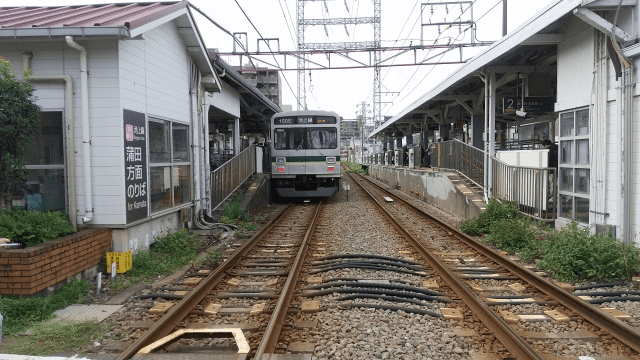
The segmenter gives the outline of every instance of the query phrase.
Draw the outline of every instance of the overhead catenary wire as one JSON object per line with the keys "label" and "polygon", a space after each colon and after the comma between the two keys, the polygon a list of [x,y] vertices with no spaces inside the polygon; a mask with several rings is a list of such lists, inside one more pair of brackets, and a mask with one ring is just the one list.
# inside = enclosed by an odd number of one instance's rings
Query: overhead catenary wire
{"label": "overhead catenary wire", "polygon": [[[264,38],[260,32],[246,13],[242,7],[237,0],[235,0],[235,2],[251,25],[261,38]],[[299,104],[300,104],[300,100],[297,96],[290,84],[287,78],[283,75],[283,77],[289,88],[291,92],[296,99],[298,103]],[[266,44],[274,59],[278,67],[280,68],[280,66],[268,42],[266,42]]]}

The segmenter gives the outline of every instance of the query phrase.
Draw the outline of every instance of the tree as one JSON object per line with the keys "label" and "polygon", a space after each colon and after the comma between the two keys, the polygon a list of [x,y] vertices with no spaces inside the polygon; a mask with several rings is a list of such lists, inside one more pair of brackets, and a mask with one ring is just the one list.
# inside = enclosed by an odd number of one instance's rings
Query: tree
{"label": "tree", "polygon": [[[26,174],[23,158],[27,151],[29,138],[39,129],[39,109],[35,102],[32,86],[25,81],[17,79],[15,72],[10,70],[10,61],[0,58],[0,212],[9,207],[11,194],[25,188]],[[25,71],[24,77],[28,78],[30,73]]]}

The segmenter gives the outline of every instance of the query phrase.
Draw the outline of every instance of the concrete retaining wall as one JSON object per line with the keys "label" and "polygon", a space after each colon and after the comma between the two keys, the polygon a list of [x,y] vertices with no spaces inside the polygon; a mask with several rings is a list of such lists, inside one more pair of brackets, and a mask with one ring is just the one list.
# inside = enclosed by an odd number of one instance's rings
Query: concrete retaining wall
{"label": "concrete retaining wall", "polygon": [[243,195],[241,203],[242,208],[250,215],[252,215],[265,206],[269,204],[270,179],[268,175],[264,174],[258,174],[247,190]]}
{"label": "concrete retaining wall", "polygon": [[422,200],[439,208],[466,220],[471,218],[481,212],[480,208],[468,199],[451,181],[448,177],[445,172],[440,172],[421,170],[417,170],[399,167],[376,165],[369,165],[369,175],[374,178],[388,185]]}
{"label": "concrete retaining wall", "polygon": [[0,251],[0,295],[32,295],[72,278],[81,276],[83,272],[96,267],[100,262],[102,257],[111,247],[111,232],[107,227],[97,229],[88,229],[48,242],[36,245],[23,249],[6,250]]}

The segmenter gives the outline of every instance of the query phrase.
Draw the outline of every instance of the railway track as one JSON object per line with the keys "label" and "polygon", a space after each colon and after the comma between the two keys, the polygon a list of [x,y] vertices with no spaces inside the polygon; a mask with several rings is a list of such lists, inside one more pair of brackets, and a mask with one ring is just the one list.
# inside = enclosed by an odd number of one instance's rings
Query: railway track
{"label": "railway track", "polygon": [[[587,341],[601,342],[602,348],[626,349],[625,355],[636,355],[640,350],[640,331],[578,297],[569,293],[543,277],[543,273],[537,273],[501,255],[413,205],[401,199],[375,183],[359,175],[357,182],[363,186],[371,197],[388,215],[396,220],[397,226],[412,242],[417,252],[422,255],[473,312],[493,333],[515,358],[522,359],[528,358],[539,359],[544,358],[542,354],[546,347],[543,341],[548,340],[556,341],[560,338],[591,338]],[[515,330],[505,322],[520,324],[536,321],[548,321],[573,322],[566,334],[558,333],[548,336],[529,331]],[[613,338],[624,344],[607,344]],[[537,342],[537,352],[529,343]],[[585,329],[576,333],[575,328]],[[537,308],[532,312],[531,305]],[[424,221],[415,221],[418,217]],[[525,341],[522,335],[530,340]]]}
{"label": "railway track", "polygon": [[[567,355],[569,359],[591,354],[594,359],[637,359],[637,330],[607,315],[598,314],[590,320],[564,302],[585,302],[565,293],[572,301],[555,298],[554,291],[542,291],[546,279],[479,245],[466,243],[468,237],[362,178],[342,180],[352,183],[350,196],[342,192],[325,203],[289,206],[257,234],[241,246],[214,271],[193,275],[162,294],[160,304],[172,303],[164,315],[154,317],[155,324],[119,355],[118,359],[140,358],[167,359],[245,359],[277,360],[350,358],[369,359],[565,359],[551,355]],[[610,321],[618,327],[612,331],[589,322]],[[194,277],[200,279],[195,287],[184,290]],[[552,328],[554,337],[541,337]],[[587,308],[596,313],[592,305],[585,303]]]}
{"label": "railway track", "polygon": [[[166,300],[152,307],[150,312],[167,310],[165,314],[147,331],[117,357],[117,359],[142,358],[175,358],[181,356],[191,358],[211,358],[214,354],[218,358],[242,359],[251,356],[259,358],[262,353],[272,351],[272,338],[278,334],[282,325],[282,318],[288,309],[292,284],[296,281],[300,265],[308,247],[308,241],[314,228],[322,203],[310,205],[290,205],[270,222],[267,226],[239,248],[214,271],[201,271],[202,277],[192,277],[184,280],[183,284],[198,284],[190,290],[172,288],[184,292],[174,296],[163,294],[147,294],[147,298],[155,296]],[[229,341],[216,342],[218,338],[234,340],[232,345]],[[245,331],[257,335],[246,339]],[[215,324],[212,318],[224,319]],[[182,343],[182,345],[171,348],[173,343]]]}

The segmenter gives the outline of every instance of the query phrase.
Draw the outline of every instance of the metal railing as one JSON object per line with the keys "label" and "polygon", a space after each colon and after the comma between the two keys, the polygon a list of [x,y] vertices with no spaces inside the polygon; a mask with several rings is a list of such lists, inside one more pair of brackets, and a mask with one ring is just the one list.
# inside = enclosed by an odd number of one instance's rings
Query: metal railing
{"label": "metal railing", "polygon": [[246,180],[250,176],[256,171],[256,150],[254,145],[252,145],[213,171],[211,173],[211,198],[212,210],[214,210]]}
{"label": "metal railing", "polygon": [[492,158],[492,179],[493,179],[491,192],[494,196],[498,196],[507,200],[516,202],[521,212],[534,218],[544,221],[554,221],[556,217],[557,181],[557,169],[553,168],[537,168],[509,165],[495,158]]}
{"label": "metal railing", "polygon": [[440,142],[433,144],[432,151],[430,157],[430,166],[440,168],[455,170],[479,186],[484,188],[484,151],[455,139],[450,141]]}

